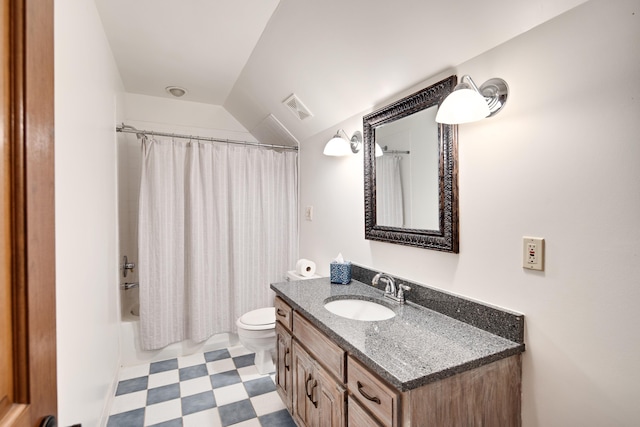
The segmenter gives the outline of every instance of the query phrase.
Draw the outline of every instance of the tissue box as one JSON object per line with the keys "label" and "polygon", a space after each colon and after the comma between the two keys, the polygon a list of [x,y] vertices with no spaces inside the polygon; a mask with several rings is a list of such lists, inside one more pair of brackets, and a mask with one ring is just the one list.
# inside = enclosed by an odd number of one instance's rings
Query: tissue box
{"label": "tissue box", "polygon": [[339,263],[334,261],[330,263],[330,279],[331,283],[338,284],[349,284],[351,280],[352,275],[351,270],[351,262],[348,261],[343,263]]}

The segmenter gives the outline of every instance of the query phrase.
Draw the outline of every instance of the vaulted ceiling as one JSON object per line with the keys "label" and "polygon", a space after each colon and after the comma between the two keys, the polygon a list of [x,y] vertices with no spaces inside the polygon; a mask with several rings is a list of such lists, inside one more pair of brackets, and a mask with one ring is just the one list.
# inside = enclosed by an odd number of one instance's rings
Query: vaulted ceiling
{"label": "vaulted ceiling", "polygon": [[[192,0],[95,0],[108,39],[127,92],[166,97],[165,87],[173,85],[185,87],[189,92],[181,99],[223,106],[245,127],[252,132],[270,113],[301,141],[343,120],[367,109],[423,80],[456,66],[586,1],[581,0]],[[282,102],[294,92],[314,116],[300,121]],[[481,81],[494,76],[475,76]]]}

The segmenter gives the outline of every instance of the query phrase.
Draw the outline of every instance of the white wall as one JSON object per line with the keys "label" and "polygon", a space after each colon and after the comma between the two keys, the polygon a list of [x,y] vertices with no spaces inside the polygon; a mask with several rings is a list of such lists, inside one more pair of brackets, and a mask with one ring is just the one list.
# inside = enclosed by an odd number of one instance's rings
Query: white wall
{"label": "white wall", "polygon": [[114,127],[116,123],[116,93],[122,90],[122,85],[93,0],[55,2],[55,107],[56,251],[58,400],[58,424],[62,426],[80,423],[86,426],[98,425],[116,375],[119,359],[118,322],[118,264],[116,242],[117,219],[116,154]]}
{"label": "white wall", "polygon": [[[452,254],[364,240],[362,154],[348,158],[328,158],[320,153],[335,128],[343,127],[349,134],[362,127],[361,116],[353,117],[301,143],[301,209],[314,205],[314,222],[301,221],[301,256],[317,261],[320,273],[327,274],[329,261],[340,251],[352,261],[442,289],[525,313],[527,350],[524,354],[523,426],[580,426],[637,425],[640,415],[637,360],[640,353],[640,285],[638,270],[640,263],[640,49],[640,1],[594,0],[456,67],[457,75],[470,74],[479,83],[496,75],[508,81],[511,93],[505,110],[493,118],[459,127],[460,254]],[[544,272],[524,271],[521,266],[521,238],[527,234],[546,238],[546,268]],[[424,87],[438,80],[438,75],[415,88]]]}
{"label": "white wall", "polygon": [[156,130],[154,131],[177,133],[247,141],[256,141],[246,129],[221,106],[188,101],[177,99],[165,98],[128,93],[124,94],[124,109],[126,113],[126,123],[131,124],[139,129]]}

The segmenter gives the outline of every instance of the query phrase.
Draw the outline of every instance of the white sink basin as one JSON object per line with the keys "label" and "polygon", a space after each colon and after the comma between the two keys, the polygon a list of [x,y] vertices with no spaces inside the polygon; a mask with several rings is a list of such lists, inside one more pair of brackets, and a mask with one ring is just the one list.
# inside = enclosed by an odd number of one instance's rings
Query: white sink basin
{"label": "white sink basin", "polygon": [[395,312],[383,305],[371,301],[356,299],[341,299],[327,302],[324,306],[327,310],[336,315],[350,319],[366,321],[376,321],[385,320],[395,317]]}

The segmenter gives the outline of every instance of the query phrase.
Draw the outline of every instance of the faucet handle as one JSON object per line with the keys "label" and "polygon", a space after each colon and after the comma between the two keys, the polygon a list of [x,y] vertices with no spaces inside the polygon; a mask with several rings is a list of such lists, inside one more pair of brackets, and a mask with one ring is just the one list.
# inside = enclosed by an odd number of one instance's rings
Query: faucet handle
{"label": "faucet handle", "polygon": [[377,285],[382,274],[383,273],[377,273],[372,280],[372,286],[376,287],[375,286]]}
{"label": "faucet handle", "polygon": [[399,284],[398,287],[397,297],[403,301],[405,300],[405,294],[404,296],[405,291],[410,291],[411,289],[412,288],[407,285],[403,284]]}

